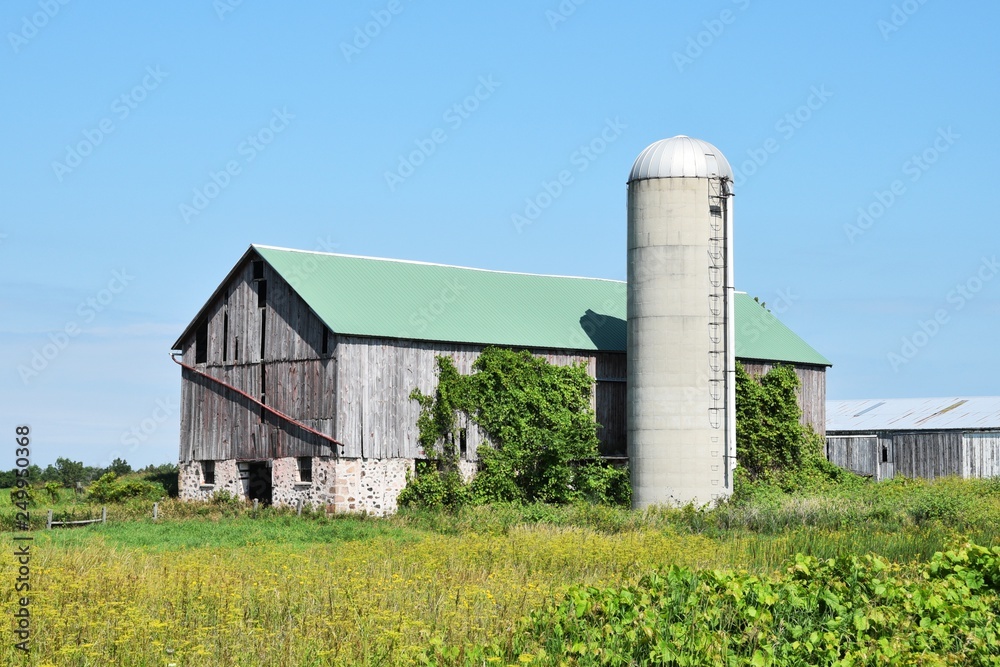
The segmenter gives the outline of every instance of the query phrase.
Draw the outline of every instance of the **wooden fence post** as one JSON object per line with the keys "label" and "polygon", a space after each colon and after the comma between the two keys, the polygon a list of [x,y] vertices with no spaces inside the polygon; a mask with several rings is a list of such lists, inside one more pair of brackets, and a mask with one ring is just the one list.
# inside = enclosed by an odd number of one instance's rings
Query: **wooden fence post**
{"label": "wooden fence post", "polygon": [[101,522],[102,524],[106,523],[106,506],[102,506],[102,513]]}
{"label": "wooden fence post", "polygon": [[155,522],[158,518],[158,502],[154,502],[153,511],[153,519]]}
{"label": "wooden fence post", "polygon": [[51,531],[53,519],[53,510],[49,508],[47,515],[47,529]]}
{"label": "wooden fence post", "polygon": [[253,510],[256,512],[258,508],[259,499],[255,498],[253,504]]}
{"label": "wooden fence post", "polygon": [[303,504],[302,498],[301,497],[297,499],[297,516],[301,516]]}

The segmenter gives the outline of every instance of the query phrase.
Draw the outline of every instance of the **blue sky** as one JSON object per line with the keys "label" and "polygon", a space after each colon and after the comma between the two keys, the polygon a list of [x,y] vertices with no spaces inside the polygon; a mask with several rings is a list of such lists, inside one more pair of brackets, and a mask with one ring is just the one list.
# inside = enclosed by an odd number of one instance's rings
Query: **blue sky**
{"label": "blue sky", "polygon": [[[834,363],[827,386],[831,399],[995,394],[1000,365],[993,341],[1000,322],[997,216],[990,177],[971,167],[1000,152],[997,107],[1000,5],[983,1],[926,0],[807,3],[718,0],[703,3],[552,1],[472,4],[389,0],[349,3],[232,1],[160,3],[6,0],[0,9],[0,62],[3,205],[0,209],[0,395],[3,433],[24,422],[33,427],[35,462],[44,465],[63,455],[99,466],[120,455],[135,465],[177,460],[179,371],[167,356],[171,344],[250,242],[506,270],[625,279],[625,181],[634,157],[652,141],[683,133],[720,147],[736,170],[735,263],[737,287],[771,303],[786,323]],[[573,181],[526,225],[514,222],[564,169]]]}

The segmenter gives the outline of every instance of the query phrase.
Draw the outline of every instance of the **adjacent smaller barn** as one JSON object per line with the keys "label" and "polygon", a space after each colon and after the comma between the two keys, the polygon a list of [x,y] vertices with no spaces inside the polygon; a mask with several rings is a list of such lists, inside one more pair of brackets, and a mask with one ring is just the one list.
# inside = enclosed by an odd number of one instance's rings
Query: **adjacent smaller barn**
{"label": "adjacent smaller barn", "polygon": [[1000,397],[838,400],[827,401],[826,444],[827,459],[839,466],[876,479],[889,479],[897,475],[932,479],[945,476],[960,476],[964,478],[982,478],[1000,475]]}

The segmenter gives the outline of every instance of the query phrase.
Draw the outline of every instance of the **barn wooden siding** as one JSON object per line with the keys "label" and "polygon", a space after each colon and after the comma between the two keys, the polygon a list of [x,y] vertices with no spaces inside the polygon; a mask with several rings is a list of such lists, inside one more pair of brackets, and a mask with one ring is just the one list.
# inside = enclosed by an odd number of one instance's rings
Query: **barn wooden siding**
{"label": "barn wooden siding", "polygon": [[855,436],[826,436],[826,454],[829,461],[840,467],[864,476],[881,479],[879,439],[877,435],[859,435]]}
{"label": "barn wooden siding", "polygon": [[961,432],[933,432],[897,433],[891,435],[894,448],[896,473],[903,476],[933,479],[938,477],[962,475],[963,465],[962,460],[963,456],[962,436]]}
{"label": "barn wooden siding", "polygon": [[992,432],[974,433],[966,432],[963,436],[964,457],[963,466],[963,476],[986,478],[1000,476],[1000,432]]}
{"label": "barn wooden siding", "polygon": [[[330,436],[335,436],[336,360],[330,343],[327,355],[321,354],[324,326],[286,282],[276,275],[264,262],[263,280],[254,280],[252,261],[246,261],[220,289],[203,316],[207,329],[206,361],[198,364],[196,357],[198,326],[182,344],[183,361],[244,392]],[[182,373],[180,460],[266,459],[293,456],[323,456],[344,454],[330,443],[265,412],[244,397],[185,369]],[[266,290],[266,307],[259,307],[260,290]]]}
{"label": "barn wooden siding", "polygon": [[595,388],[596,420],[601,426],[598,432],[600,443],[599,448],[602,456],[621,458],[627,456],[626,439],[626,354],[602,352],[596,354],[596,383]]}
{"label": "barn wooden siding", "polygon": [[[420,406],[408,397],[415,387],[424,393],[433,393],[437,385],[436,356],[452,357],[459,372],[468,374],[485,346],[346,336],[337,336],[337,385],[339,392],[336,438],[347,445],[346,455],[370,458],[422,457],[416,424]],[[532,353],[556,365],[584,364],[590,377],[594,377],[598,367],[614,372],[617,361],[602,353],[594,353],[532,349]],[[607,419],[617,419],[624,425],[623,399],[616,402],[615,392],[624,393],[624,383],[601,381],[591,396],[591,406]],[[466,458],[476,460],[476,450],[485,437],[476,426],[468,422],[457,425],[466,429]],[[611,439],[623,434],[623,427],[613,425],[598,432],[610,451],[624,451],[624,437],[618,443]],[[607,400],[606,404],[598,401],[598,395]]]}
{"label": "barn wooden siding", "polygon": [[896,474],[907,477],[931,479],[948,476],[960,476],[964,478],[986,478],[1000,475],[1000,432],[929,431],[903,432],[883,431],[875,434],[829,434],[826,439],[828,460],[841,467],[878,479],[890,479]]}
{"label": "barn wooden siding", "polygon": [[[183,362],[255,397],[270,406],[343,443],[340,448],[264,411],[241,395],[189,371],[182,371],[180,460],[266,459],[293,456],[333,456],[375,458],[419,458],[425,456],[418,443],[417,420],[420,405],[409,397],[414,387],[431,394],[437,386],[436,356],[450,356],[461,373],[469,373],[484,346],[337,335],[326,331],[326,353],[322,352],[325,327],[294,290],[264,262],[262,278],[254,279],[253,255],[224,284],[204,312],[205,361],[197,362],[198,325],[182,343]],[[624,353],[613,353],[532,349],[532,353],[556,364],[584,363],[590,376],[599,378],[590,401],[604,427],[599,430],[602,454],[625,456]],[[466,458],[473,460],[484,435],[472,424],[459,423],[466,431]],[[260,307],[260,290],[266,290],[265,307]]]}
{"label": "barn wooden siding", "polygon": [[[785,363],[792,366],[800,382],[800,387],[797,393],[799,405],[802,412],[800,423],[811,426],[816,433],[824,436],[826,429],[826,367],[810,365]],[[760,376],[764,375],[780,362],[773,362],[739,359],[747,373],[753,376]]]}

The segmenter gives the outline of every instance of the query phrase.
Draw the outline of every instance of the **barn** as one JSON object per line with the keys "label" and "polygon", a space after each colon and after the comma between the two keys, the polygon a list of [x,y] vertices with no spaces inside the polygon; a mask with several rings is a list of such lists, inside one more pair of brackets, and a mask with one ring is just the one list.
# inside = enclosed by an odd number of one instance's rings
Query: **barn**
{"label": "barn", "polygon": [[[304,503],[340,511],[392,512],[414,462],[424,456],[417,439],[418,403],[408,398],[414,388],[431,393],[436,387],[435,356],[450,355],[460,372],[468,373],[480,352],[489,344],[528,350],[556,364],[583,363],[596,382],[592,402],[599,424],[602,456],[626,459],[626,282],[600,279],[526,274],[251,245],[173,345],[175,361],[181,365],[180,496],[186,499],[205,499],[219,491],[272,504]],[[762,373],[779,363],[792,365],[802,382],[803,421],[822,433],[825,422],[825,372],[830,363],[747,294],[735,294],[736,355],[751,373]],[[460,456],[464,473],[472,475],[483,436],[473,424],[461,424]]]}
{"label": "barn", "polygon": [[931,479],[946,476],[981,478],[1000,475],[1000,397],[949,397],[944,398],[843,400],[830,400],[827,405],[827,458],[839,466],[878,480],[900,476]]}

